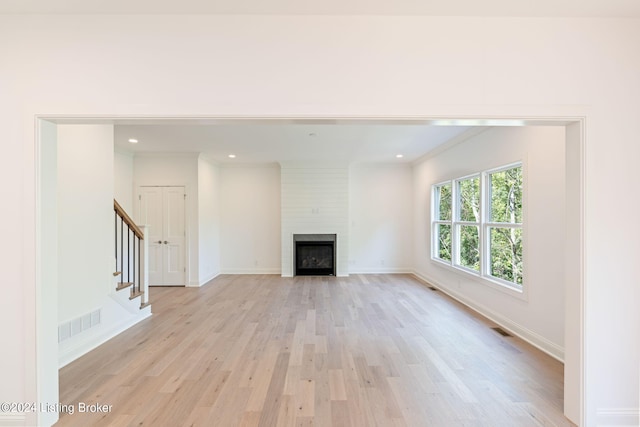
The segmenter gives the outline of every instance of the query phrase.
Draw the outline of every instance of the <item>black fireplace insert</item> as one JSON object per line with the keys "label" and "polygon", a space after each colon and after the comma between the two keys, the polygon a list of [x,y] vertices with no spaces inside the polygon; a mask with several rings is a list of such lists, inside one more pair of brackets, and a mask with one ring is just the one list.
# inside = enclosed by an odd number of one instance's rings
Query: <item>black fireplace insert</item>
{"label": "black fireplace insert", "polygon": [[295,241],[295,275],[320,275],[335,276],[335,241]]}

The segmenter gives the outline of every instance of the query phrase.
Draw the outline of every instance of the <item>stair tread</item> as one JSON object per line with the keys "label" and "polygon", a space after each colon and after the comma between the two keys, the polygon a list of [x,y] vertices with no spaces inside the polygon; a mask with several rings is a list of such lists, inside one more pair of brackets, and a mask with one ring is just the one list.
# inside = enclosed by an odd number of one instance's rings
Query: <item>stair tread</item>
{"label": "stair tread", "polygon": [[136,298],[144,294],[144,292],[140,290],[141,291],[133,292],[129,298],[131,300]]}
{"label": "stair tread", "polygon": [[119,271],[115,271],[113,274],[114,277],[118,276],[122,274],[123,273]]}
{"label": "stair tread", "polygon": [[122,290],[128,288],[135,284],[132,282],[121,282],[117,284],[116,291]]}
{"label": "stair tread", "polygon": [[151,305],[152,304],[148,301],[144,303],[141,303],[140,308],[140,310],[144,309],[146,307]]}

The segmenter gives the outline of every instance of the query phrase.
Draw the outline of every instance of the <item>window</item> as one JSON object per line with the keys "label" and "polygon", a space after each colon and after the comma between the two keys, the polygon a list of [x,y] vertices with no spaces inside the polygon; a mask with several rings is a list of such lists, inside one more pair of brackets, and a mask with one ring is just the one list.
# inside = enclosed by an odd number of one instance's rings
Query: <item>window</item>
{"label": "window", "polygon": [[486,225],[488,261],[488,272],[490,276],[522,286],[523,273],[522,250],[522,168],[516,167],[487,174],[487,185],[489,192],[489,220]]}
{"label": "window", "polygon": [[457,196],[455,229],[457,242],[456,265],[479,272],[480,270],[480,177],[477,176],[468,178],[456,180],[456,192]]}
{"label": "window", "polygon": [[516,164],[434,185],[432,195],[433,199],[432,226],[432,258],[438,261],[467,272],[521,290],[523,283],[523,243],[522,239],[523,217],[523,184],[522,165]]}
{"label": "window", "polygon": [[433,222],[433,235],[437,237],[434,240],[434,248],[433,252],[435,257],[450,263],[452,260],[452,240],[451,231],[452,209],[452,200],[451,183],[434,186],[434,205],[435,219]]}

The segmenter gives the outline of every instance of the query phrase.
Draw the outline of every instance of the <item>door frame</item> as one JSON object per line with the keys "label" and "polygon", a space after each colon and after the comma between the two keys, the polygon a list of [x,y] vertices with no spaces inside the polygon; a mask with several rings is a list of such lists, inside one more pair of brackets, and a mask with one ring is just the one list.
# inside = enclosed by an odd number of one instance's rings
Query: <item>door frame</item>
{"label": "door frame", "polygon": [[[51,243],[42,241],[51,233],[42,215],[50,204],[50,186],[43,190],[43,172],[49,173],[56,170],[57,165],[48,163],[45,152],[50,151],[47,146],[51,141],[49,133],[41,129],[43,123],[88,124],[112,124],[118,120],[132,122],[138,120],[209,120],[221,123],[225,121],[251,123],[280,120],[294,123],[299,120],[306,122],[366,122],[371,124],[388,122],[423,123],[429,121],[470,126],[474,124],[489,126],[494,122],[515,121],[535,125],[575,126],[574,137],[565,137],[565,145],[572,141],[574,158],[573,167],[576,171],[573,184],[581,189],[573,210],[578,215],[571,235],[576,239],[571,247],[580,249],[574,257],[575,281],[571,289],[571,319],[567,319],[568,312],[565,308],[565,335],[574,335],[577,341],[572,360],[571,390],[573,403],[572,419],[582,426],[586,418],[587,380],[587,298],[585,283],[586,270],[585,261],[585,204],[587,129],[587,115],[584,107],[577,106],[568,115],[566,109],[559,109],[552,106],[532,106],[518,111],[530,111],[530,114],[503,114],[489,107],[483,110],[487,114],[478,113],[477,108],[461,106],[455,109],[458,113],[441,116],[433,115],[400,117],[396,116],[384,117],[321,116],[313,115],[291,117],[249,116],[192,116],[119,116],[35,115],[35,122],[35,220],[35,287],[32,301],[25,301],[28,307],[34,307],[35,318],[28,320],[27,332],[35,337],[32,349],[25,363],[36,368],[28,377],[27,394],[34,393],[39,401],[58,401],[57,368],[53,369],[50,361],[52,353],[57,358],[57,344],[49,338],[54,335],[57,322],[57,307],[48,307],[46,295],[51,294],[53,285],[57,286],[57,278],[49,276],[53,263],[44,256]],[[185,202],[185,218],[187,231],[189,226],[189,210]],[[187,247],[187,265],[191,265],[189,243]],[[567,385],[565,381],[565,411],[567,408]],[[471,115],[465,115],[464,111],[476,111]],[[38,420],[47,414],[37,414]],[[189,194],[187,184],[184,191]]]}

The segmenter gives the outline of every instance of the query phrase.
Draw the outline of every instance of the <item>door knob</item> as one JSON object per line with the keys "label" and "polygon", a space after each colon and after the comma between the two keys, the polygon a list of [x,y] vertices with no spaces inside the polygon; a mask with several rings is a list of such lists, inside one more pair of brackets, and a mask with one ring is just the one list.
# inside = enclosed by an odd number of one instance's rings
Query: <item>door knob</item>
{"label": "door knob", "polygon": [[165,240],[163,243],[166,244],[170,243],[169,242]]}
{"label": "door knob", "polygon": [[162,244],[162,241],[157,241],[158,244]]}

